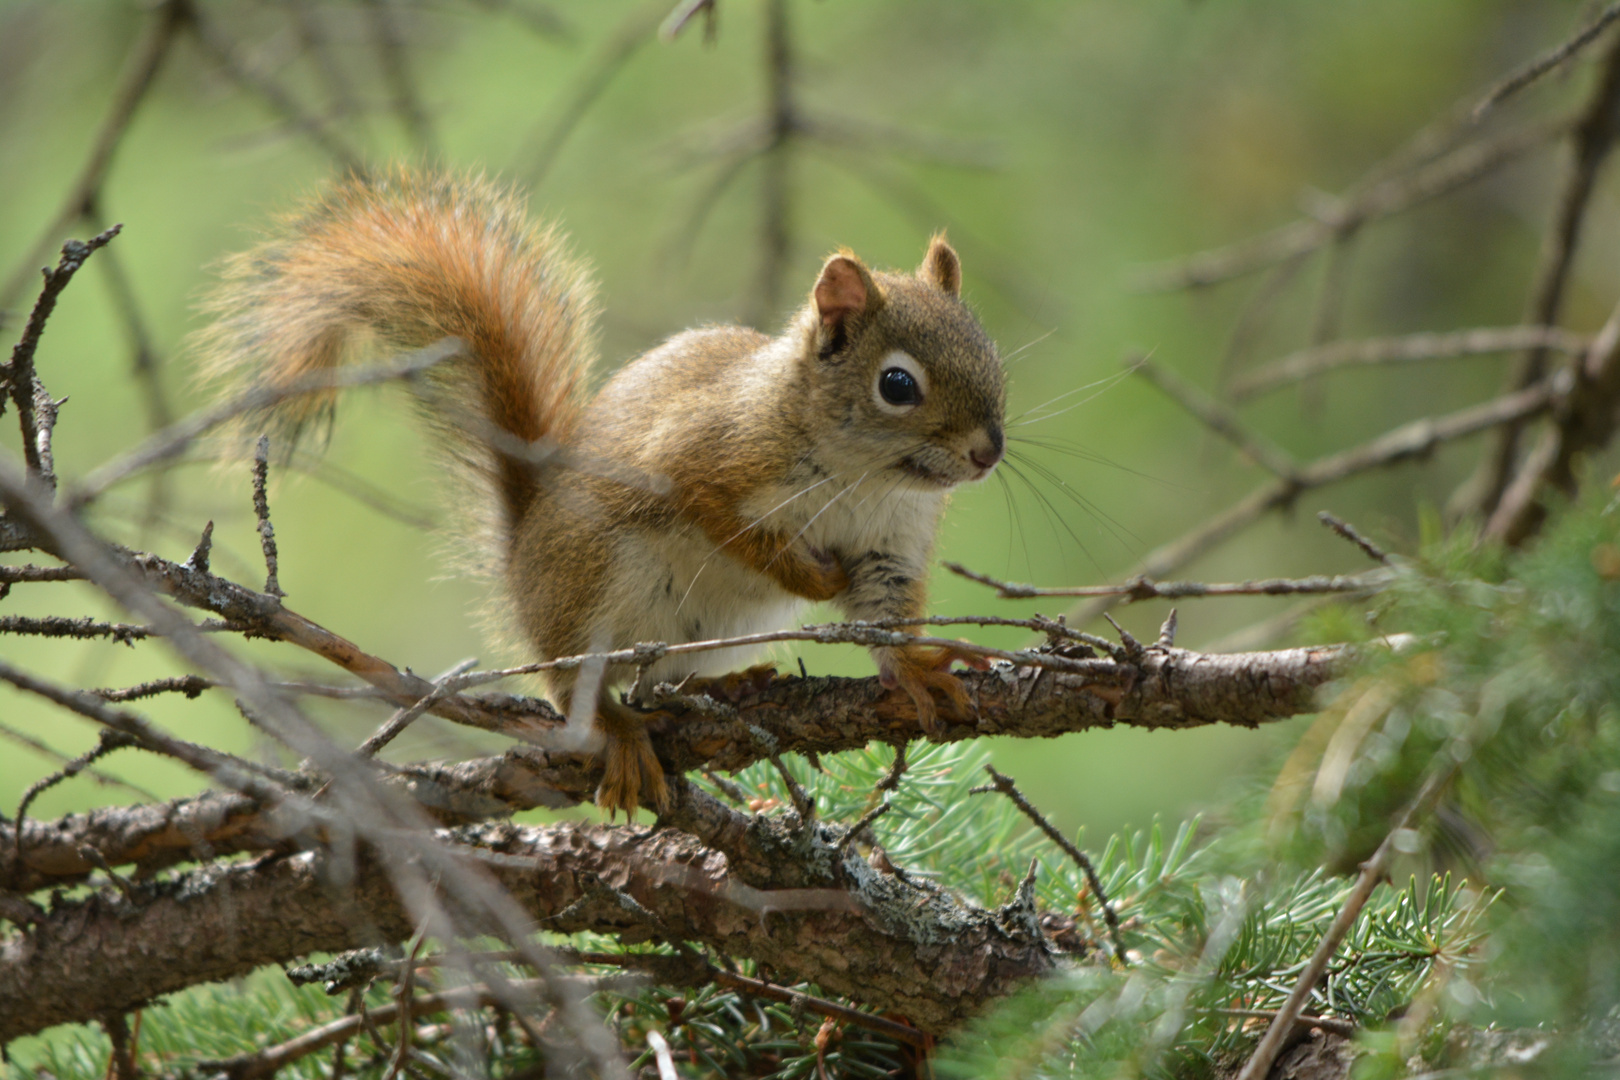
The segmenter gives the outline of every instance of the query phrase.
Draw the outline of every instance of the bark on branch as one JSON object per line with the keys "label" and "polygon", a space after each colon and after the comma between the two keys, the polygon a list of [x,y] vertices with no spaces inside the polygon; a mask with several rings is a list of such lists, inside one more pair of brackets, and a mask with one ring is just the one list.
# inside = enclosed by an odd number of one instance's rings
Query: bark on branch
{"label": "bark on branch", "polygon": [[[1315,709],[1317,688],[1344,671],[1353,656],[1346,645],[1217,656],[1153,645],[1132,662],[1097,661],[1114,673],[1089,676],[1008,665],[961,675],[978,710],[976,718],[948,718],[934,741],[950,742],[990,735],[1046,737],[1119,724],[1148,728],[1185,728],[1221,723],[1250,727]],[[674,709],[651,724],[655,748],[670,771],[737,770],[781,752],[828,753],[922,737],[914,706],[904,692],[884,690],[876,679],[779,677],[735,703],[711,703],[718,715]],[[20,849],[0,844],[0,884],[19,893],[82,881],[100,865],[85,854],[89,848],[110,866],[136,865],[140,876],[201,857],[271,849],[304,825],[302,815],[277,818],[275,808],[238,793],[213,793],[164,804],[106,808],[49,822],[23,822]],[[499,756],[404,768],[394,780],[446,825],[482,821],[537,807],[566,805],[590,799],[601,776],[593,759],[518,744]]]}
{"label": "bark on branch", "polygon": [[[802,829],[797,816],[742,816],[684,785],[671,816],[682,829],[569,824],[523,828],[501,823],[444,830],[437,837],[478,859],[541,927],[562,933],[591,929],[634,942],[666,937],[705,944],[728,956],[754,958],[836,993],[903,1014],[925,1031],[942,1032],[1056,963],[1031,902],[983,910],[919,879],[876,870],[850,845],[838,847],[842,827],[818,823]],[[129,896],[108,891],[58,905],[0,946],[0,1043],[63,1023],[131,1009],[188,985],[236,976],[315,951],[336,951],[407,939],[416,928],[383,872],[363,860],[341,884],[323,855],[309,852],[290,857],[198,869],[172,880],[134,885]]]}

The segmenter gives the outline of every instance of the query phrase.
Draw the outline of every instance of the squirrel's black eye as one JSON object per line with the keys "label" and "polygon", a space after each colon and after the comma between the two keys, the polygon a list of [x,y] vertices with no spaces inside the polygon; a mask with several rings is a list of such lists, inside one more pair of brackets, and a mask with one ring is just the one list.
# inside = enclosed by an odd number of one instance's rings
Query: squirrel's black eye
{"label": "squirrel's black eye", "polygon": [[917,380],[910,372],[900,367],[889,367],[880,374],[878,386],[882,398],[889,404],[899,406],[919,404],[921,395]]}

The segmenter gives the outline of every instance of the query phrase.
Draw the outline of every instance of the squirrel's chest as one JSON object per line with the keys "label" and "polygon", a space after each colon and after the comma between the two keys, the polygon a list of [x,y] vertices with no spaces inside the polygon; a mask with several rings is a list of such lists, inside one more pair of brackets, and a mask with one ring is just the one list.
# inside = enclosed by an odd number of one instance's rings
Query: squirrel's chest
{"label": "squirrel's chest", "polygon": [[943,490],[921,487],[911,480],[886,471],[879,476],[850,479],[836,475],[792,476],[787,482],[756,493],[747,509],[750,517],[790,538],[800,540],[814,547],[848,556],[874,552],[910,559],[922,558],[930,548],[947,498]]}

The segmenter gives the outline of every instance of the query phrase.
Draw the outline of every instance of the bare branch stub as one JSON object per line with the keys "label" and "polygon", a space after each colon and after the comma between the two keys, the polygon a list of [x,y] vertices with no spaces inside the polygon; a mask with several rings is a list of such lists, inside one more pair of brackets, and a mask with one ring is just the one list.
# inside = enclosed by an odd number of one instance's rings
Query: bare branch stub
{"label": "bare branch stub", "polygon": [[252,475],[253,504],[257,521],[257,529],[267,570],[267,576],[264,593],[279,599],[286,595],[280,588],[278,578],[278,556],[273,527],[270,520],[266,488],[268,472],[269,435],[261,435],[257,444]]}
{"label": "bare branch stub", "polygon": [[22,432],[24,457],[28,468],[53,490],[56,484],[51,442],[58,402],[51,398],[36,374],[34,359],[45,324],[54,310],[60,295],[89,256],[112,240],[121,231],[122,225],[115,225],[87,241],[69,240],[63,247],[55,269],[43,269],[44,285],[7,363],[0,365],[0,412],[3,412],[5,398],[9,396],[17,408]]}
{"label": "bare branch stub", "polygon": [[1369,539],[1349,523],[1326,511],[1320,511],[1317,516],[1319,521],[1336,534],[1356,545],[1370,558],[1377,562],[1388,566],[1391,561],[1389,553]]}
{"label": "bare branch stub", "polygon": [[1164,291],[1213,285],[1320,249],[1348,230],[1388,217],[1450,192],[1490,174],[1567,133],[1573,127],[1570,118],[1558,117],[1548,120],[1536,121],[1464,144],[1436,158],[1371,182],[1340,201],[1341,215],[1329,222],[1310,216],[1261,235],[1143,272],[1134,284],[1140,291]]}

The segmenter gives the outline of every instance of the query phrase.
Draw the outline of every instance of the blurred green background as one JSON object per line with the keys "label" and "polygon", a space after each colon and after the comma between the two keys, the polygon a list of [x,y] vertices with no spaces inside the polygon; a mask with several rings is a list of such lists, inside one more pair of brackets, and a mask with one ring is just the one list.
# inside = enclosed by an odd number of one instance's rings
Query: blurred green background
{"label": "blurred green background", "polygon": [[[948,227],[965,263],[966,294],[1009,359],[1012,415],[1033,414],[1018,469],[955,496],[938,554],[995,576],[1055,585],[1116,581],[1147,551],[1226,506],[1265,478],[1143,382],[1115,377],[1139,350],[1205,388],[1217,384],[1234,326],[1260,278],[1184,296],[1133,293],[1131,271],[1296,218],[1314,191],[1338,191],[1441,112],[1568,33],[1585,9],[1573,0],[1353,0],[1160,0],[787,0],[796,102],[811,131],[784,149],[791,241],[781,298],[761,292],[761,162],[734,163],[739,133],[767,107],[762,0],[721,0],[713,44],[696,24],[671,43],[648,33],[673,3],[393,4],[430,137],[402,122],[366,4],[198,3],[251,70],[276,81],[371,161],[426,158],[522,180],[607,54],[626,55],[533,186],[533,210],[566,226],[603,285],[603,371],[689,324],[762,317],[774,327],[809,286],[826,251],[847,244],[875,264],[912,267],[933,228]],[[210,262],[253,241],[253,229],[334,171],[330,159],[185,40],[170,55],[117,152],[99,210],[126,228],[115,244],[177,412],[200,406],[186,345]],[[429,675],[471,655],[490,665],[522,661],[481,641],[475,587],[445,576],[436,535],[399,517],[444,515],[403,394],[384,388],[348,399],[324,460],[343,471],[282,476],[271,493],[288,605],[373,652]],[[1518,322],[1560,158],[1551,150],[1358,237],[1338,333],[1348,337]],[[53,219],[90,147],[125,58],[149,17],[143,4],[0,1],[0,273],[11,274]],[[1260,754],[1268,734],[1213,728],[1188,732],[1107,731],[994,748],[997,760],[1064,826],[1099,834],[1198,808]],[[59,471],[71,482],[148,431],[126,326],[99,255],[65,294],[37,357],[47,387],[67,399],[57,432]],[[1213,580],[1361,569],[1360,555],[1316,526],[1315,511],[1328,508],[1399,546],[1412,542],[1420,509],[1440,504],[1473,463],[1479,444],[1463,443],[1424,461],[1306,496],[1291,517],[1272,517],[1179,574]],[[1303,460],[1344,447],[1412,418],[1485,399],[1501,382],[1505,359],[1490,357],[1343,376],[1246,406],[1244,416]],[[262,580],[246,475],[195,463],[171,471],[160,516],[144,479],[121,486],[93,519],[107,535],[183,559],[206,520],[217,522],[215,569],[251,584]],[[125,685],[178,670],[164,647],[0,637],[5,659],[73,686]],[[1601,191],[1567,308],[1570,326],[1594,329],[1620,286],[1616,201]],[[152,700],[142,710],[180,736],[240,752],[269,754],[221,695]],[[1316,259],[1283,292],[1246,362],[1270,359],[1309,340],[1324,262]],[[77,719],[0,687],[0,723],[74,755],[95,736]],[[1184,603],[1179,643],[1203,646],[1284,609],[1286,599]],[[932,583],[935,613],[1057,614],[1062,602],[1004,601],[940,570]],[[116,614],[86,586],[17,585],[0,614]],[[159,760],[123,752],[102,768],[163,797],[198,789],[197,777]],[[424,720],[393,748],[398,759],[461,755],[491,742]],[[54,761],[0,737],[0,805],[8,811]],[[47,792],[30,811],[41,817],[142,796],[81,778]],[[277,669],[330,680],[338,675],[290,647],[232,644]],[[355,741],[381,718],[381,708],[313,705],[334,732]],[[1554,79],[1511,106],[1521,118],[1574,99],[1582,79]],[[871,673],[858,649],[798,651],[812,672]],[[1165,605],[1125,608],[1122,623],[1151,637]],[[333,485],[376,487],[406,513],[386,514]],[[10,306],[1,344],[11,347],[34,283]],[[1019,632],[983,632],[985,642],[1021,644]],[[308,25],[327,43],[319,55],[308,50]]]}

